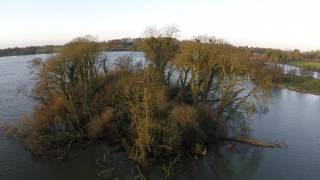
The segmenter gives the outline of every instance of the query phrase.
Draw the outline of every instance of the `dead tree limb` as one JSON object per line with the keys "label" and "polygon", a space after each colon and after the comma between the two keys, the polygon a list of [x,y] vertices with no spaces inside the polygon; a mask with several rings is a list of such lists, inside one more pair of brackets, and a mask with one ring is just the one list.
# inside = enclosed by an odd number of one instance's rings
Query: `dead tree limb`
{"label": "dead tree limb", "polygon": [[259,147],[268,148],[280,148],[284,146],[284,144],[282,143],[265,143],[260,141],[253,138],[236,137],[227,138],[221,137],[219,137],[219,140],[224,141],[226,141],[238,143],[250,145]]}

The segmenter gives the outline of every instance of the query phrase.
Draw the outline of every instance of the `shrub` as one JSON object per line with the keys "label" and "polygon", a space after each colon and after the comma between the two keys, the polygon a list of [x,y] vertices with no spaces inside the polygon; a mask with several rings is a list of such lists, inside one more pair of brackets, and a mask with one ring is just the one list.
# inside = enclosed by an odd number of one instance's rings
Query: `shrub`
{"label": "shrub", "polygon": [[101,115],[101,116],[94,119],[88,123],[88,135],[93,138],[95,138],[97,137],[106,130],[108,126],[114,117],[112,108],[107,108]]}

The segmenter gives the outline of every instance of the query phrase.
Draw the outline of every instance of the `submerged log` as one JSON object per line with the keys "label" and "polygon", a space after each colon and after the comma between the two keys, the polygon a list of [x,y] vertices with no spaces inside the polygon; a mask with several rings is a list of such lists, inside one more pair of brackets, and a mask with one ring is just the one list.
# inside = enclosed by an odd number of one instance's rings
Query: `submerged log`
{"label": "submerged log", "polygon": [[220,137],[219,140],[223,141],[227,141],[237,143],[245,144],[259,147],[268,148],[280,148],[284,146],[284,143],[265,143],[255,139],[251,138],[238,137],[234,137],[228,138]]}

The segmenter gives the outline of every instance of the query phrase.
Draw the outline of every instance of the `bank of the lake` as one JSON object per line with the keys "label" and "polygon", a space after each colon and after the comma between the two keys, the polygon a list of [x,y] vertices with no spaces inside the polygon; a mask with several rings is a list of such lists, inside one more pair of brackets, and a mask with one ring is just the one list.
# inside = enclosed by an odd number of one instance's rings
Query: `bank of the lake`
{"label": "bank of the lake", "polygon": [[320,95],[320,80],[309,77],[296,76],[288,75],[284,75],[281,82],[274,83],[275,86],[277,87],[284,88],[298,92],[303,93],[311,94]]}
{"label": "bank of the lake", "polygon": [[320,60],[302,60],[298,61],[294,61],[287,63],[290,65],[292,65],[303,69],[310,70],[319,71],[320,69]]}

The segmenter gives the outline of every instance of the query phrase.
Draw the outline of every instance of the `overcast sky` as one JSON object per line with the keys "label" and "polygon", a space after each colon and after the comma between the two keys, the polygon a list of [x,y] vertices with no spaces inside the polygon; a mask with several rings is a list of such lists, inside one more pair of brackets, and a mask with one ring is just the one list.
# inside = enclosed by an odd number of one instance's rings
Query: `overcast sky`
{"label": "overcast sky", "polygon": [[314,0],[191,0],[69,0],[0,0],[0,48],[19,46],[54,44],[63,44],[78,36],[89,34],[96,36],[100,40],[129,37],[141,37],[145,28],[150,25],[160,27],[170,24],[178,24],[180,31],[180,38],[192,38],[193,36],[206,34],[222,38],[236,45],[242,45],[288,49],[299,49],[303,50],[320,49],[320,0]]}

